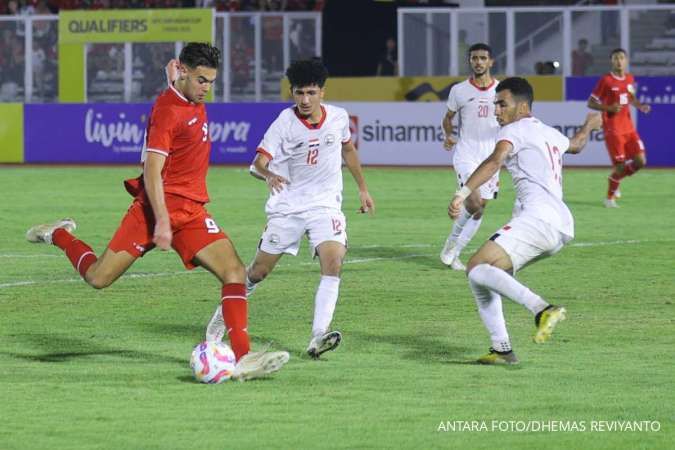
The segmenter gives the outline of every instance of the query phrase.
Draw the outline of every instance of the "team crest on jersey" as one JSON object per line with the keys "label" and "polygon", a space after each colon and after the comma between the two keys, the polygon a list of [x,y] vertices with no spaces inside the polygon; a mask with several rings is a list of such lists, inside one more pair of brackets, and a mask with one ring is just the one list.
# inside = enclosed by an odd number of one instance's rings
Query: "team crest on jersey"
{"label": "team crest on jersey", "polygon": [[336,137],[332,134],[330,133],[325,136],[324,137],[324,144],[328,146],[329,146],[335,143]]}

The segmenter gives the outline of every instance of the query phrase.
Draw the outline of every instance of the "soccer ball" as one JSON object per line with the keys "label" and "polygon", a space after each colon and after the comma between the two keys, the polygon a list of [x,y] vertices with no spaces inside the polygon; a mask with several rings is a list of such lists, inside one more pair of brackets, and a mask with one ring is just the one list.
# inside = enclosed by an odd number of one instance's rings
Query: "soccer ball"
{"label": "soccer ball", "polygon": [[190,366],[197,381],[210,384],[218,384],[230,379],[234,372],[236,361],[235,356],[231,348],[224,343],[205,341],[194,347],[191,357]]}

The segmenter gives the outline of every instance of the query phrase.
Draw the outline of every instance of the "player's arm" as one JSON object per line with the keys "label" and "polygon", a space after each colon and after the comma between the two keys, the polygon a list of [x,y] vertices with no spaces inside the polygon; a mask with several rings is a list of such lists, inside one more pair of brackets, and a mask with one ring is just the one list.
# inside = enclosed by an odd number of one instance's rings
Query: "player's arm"
{"label": "player's arm", "polygon": [[646,114],[650,112],[652,107],[648,104],[644,104],[639,101],[635,96],[631,94],[630,96],[631,102],[631,104],[641,112]]}
{"label": "player's arm", "polygon": [[375,209],[374,202],[369,193],[363,174],[358,154],[352,142],[350,141],[342,144],[342,156],[345,163],[352,175],[358,187],[361,206],[359,211],[363,213],[368,212],[374,215]]}
{"label": "player's arm", "polygon": [[442,125],[445,135],[444,144],[444,148],[449,151],[457,142],[454,136],[452,136],[453,131],[453,126],[452,121],[456,113],[456,112],[448,109],[442,121]]}
{"label": "player's arm", "polygon": [[162,170],[165,164],[166,156],[160,153],[149,151],[146,155],[143,172],[144,187],[152,208],[155,220],[155,225],[153,237],[153,241],[161,250],[167,250],[171,247],[172,235],[169,216],[165,201],[162,176]]}
{"label": "player's arm", "polygon": [[285,178],[272,172],[268,169],[270,158],[265,153],[258,152],[250,169],[250,173],[255,177],[265,180],[271,193],[274,194],[282,191],[284,187],[284,184],[290,184],[290,182]]}
{"label": "player's arm", "polygon": [[598,111],[612,113],[616,113],[620,111],[622,107],[619,103],[616,103],[607,105],[602,103],[594,97],[589,97],[587,104],[587,106],[591,109]]}
{"label": "player's arm", "polygon": [[570,140],[570,144],[567,153],[576,154],[580,153],[585,146],[592,131],[595,130],[600,129],[602,125],[602,119],[600,113],[589,113],[586,117],[585,121],[581,128]]}
{"label": "player's arm", "polygon": [[463,202],[473,191],[477,189],[486,182],[499,171],[509,153],[513,148],[512,143],[506,140],[501,140],[497,142],[494,152],[478,166],[461,189],[455,194],[448,208],[448,214],[454,220],[459,216]]}

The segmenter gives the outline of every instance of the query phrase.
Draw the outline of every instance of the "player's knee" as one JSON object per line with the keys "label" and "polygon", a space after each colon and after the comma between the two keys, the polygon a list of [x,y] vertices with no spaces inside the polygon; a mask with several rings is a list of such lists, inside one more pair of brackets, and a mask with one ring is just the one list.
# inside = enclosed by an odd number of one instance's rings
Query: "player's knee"
{"label": "player's knee", "polygon": [[86,276],[85,275],[85,279],[88,284],[95,289],[101,289],[105,288],[109,286],[114,282],[114,278],[110,276],[96,272],[96,273],[90,275],[88,272]]}
{"label": "player's knee", "polygon": [[618,174],[623,174],[625,169],[624,163],[622,162],[615,164],[615,172]]}

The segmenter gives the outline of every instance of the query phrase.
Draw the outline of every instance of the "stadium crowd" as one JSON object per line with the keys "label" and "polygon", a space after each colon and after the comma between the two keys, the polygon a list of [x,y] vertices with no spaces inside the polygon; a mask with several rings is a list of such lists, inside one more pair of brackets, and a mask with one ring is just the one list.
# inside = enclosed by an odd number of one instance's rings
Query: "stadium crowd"
{"label": "stadium crowd", "polygon": [[55,14],[62,10],[68,10],[83,9],[87,10],[106,9],[131,9],[197,7],[214,8],[219,11],[321,11],[325,4],[325,0],[10,0],[6,2],[0,2],[0,15],[9,15]]}

